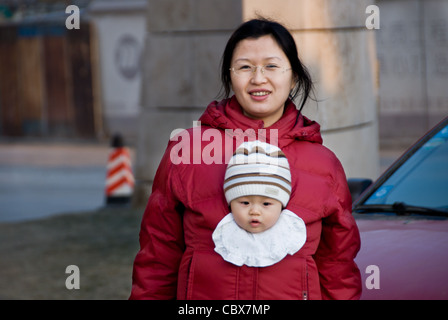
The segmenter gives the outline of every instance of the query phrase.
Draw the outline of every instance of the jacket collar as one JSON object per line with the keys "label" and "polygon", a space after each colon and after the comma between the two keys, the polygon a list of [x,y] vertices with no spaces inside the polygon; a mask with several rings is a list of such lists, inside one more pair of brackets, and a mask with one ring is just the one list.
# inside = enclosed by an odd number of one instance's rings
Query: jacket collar
{"label": "jacket collar", "polygon": [[[262,120],[255,120],[248,117],[243,114],[242,109],[234,95],[232,98],[212,102],[207,108],[199,120],[202,125],[207,125],[214,128],[235,130],[236,129],[241,129],[245,132],[248,128],[257,131],[264,128],[264,124]],[[311,120],[299,113],[294,103],[289,98],[286,104],[283,117],[266,130],[277,129],[278,131],[279,147],[282,148],[296,140],[308,141],[322,144],[322,138],[320,132],[320,125],[316,122]]]}

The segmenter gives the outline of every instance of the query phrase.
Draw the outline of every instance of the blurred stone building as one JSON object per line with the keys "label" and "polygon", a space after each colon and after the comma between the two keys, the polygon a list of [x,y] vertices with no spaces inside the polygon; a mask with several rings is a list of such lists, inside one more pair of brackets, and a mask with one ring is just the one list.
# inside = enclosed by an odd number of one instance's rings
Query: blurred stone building
{"label": "blurred stone building", "polygon": [[[221,88],[219,76],[220,59],[227,40],[235,28],[244,21],[259,15],[278,20],[290,29],[297,42],[300,56],[308,67],[315,82],[318,102],[309,101],[303,112],[321,124],[325,144],[340,158],[348,177],[365,177],[376,178],[379,174],[379,147],[408,146],[448,113],[448,2],[444,0],[192,0],[76,0],[70,2],[81,8],[81,30],[66,30],[65,25],[67,2],[62,0],[2,0],[0,4],[0,137],[18,136],[107,138],[114,133],[122,133],[126,141],[136,147],[137,157],[134,161],[137,184],[137,199],[145,199],[160,159],[173,129],[192,127],[210,101],[217,99]],[[380,11],[379,29],[368,30],[365,24],[369,15],[365,9],[370,5],[376,5]]]}
{"label": "blurred stone building", "polygon": [[409,145],[448,114],[448,1],[440,0],[378,0],[377,4],[381,11],[381,29],[376,32],[378,57],[380,69],[379,104],[379,125],[380,141],[383,146],[387,147],[398,144]]}
{"label": "blurred stone building", "polygon": [[76,0],[72,2],[79,8],[77,15],[80,29],[69,30],[65,23],[69,16],[66,12],[67,2],[55,1],[39,1],[9,0],[0,2],[0,137],[35,137],[39,138],[58,137],[91,139],[101,135],[102,127],[100,102],[95,79],[96,63],[96,41],[95,32],[88,20],[88,16],[85,10],[88,4],[88,0]]}
{"label": "blurred stone building", "polygon": [[379,174],[377,100],[378,71],[375,44],[375,32],[365,27],[366,16],[365,11],[371,1],[311,0],[296,1],[288,0],[230,0],[226,1],[212,0],[149,0],[147,10],[147,34],[145,42],[144,68],[141,111],[138,137],[136,166],[137,188],[136,197],[140,203],[146,198],[154,175],[173,129],[191,127],[211,101],[215,99],[220,92],[219,70],[221,57],[227,40],[236,27],[244,21],[260,15],[283,23],[292,33],[297,43],[300,56],[308,67],[315,82],[318,103],[311,101],[304,107],[304,113],[322,124],[324,144],[334,151],[340,159],[349,177],[375,177]]}
{"label": "blurred stone building", "polygon": [[142,62],[145,37],[147,16],[146,11],[147,0],[108,0],[106,1],[92,1],[89,7],[90,20],[96,31],[98,42],[98,70],[100,81],[100,86],[102,109],[102,117],[105,135],[109,136],[119,133],[125,137],[126,142],[134,145],[137,140],[137,133],[136,126],[140,112],[141,104],[142,77],[143,77]]}
{"label": "blurred stone building", "polygon": [[[379,147],[404,149],[448,114],[447,80],[448,50],[448,2],[443,0],[361,0],[357,1],[339,0],[281,0],[277,1],[259,0],[206,1],[202,0],[148,0],[146,48],[144,59],[144,73],[136,165],[137,179],[143,189],[149,187],[171,131],[175,128],[188,128],[202,112],[207,104],[216,97],[219,91],[219,63],[225,43],[233,30],[242,22],[258,15],[279,20],[289,28],[297,41],[299,52],[315,80],[318,103],[310,101],[304,109],[305,114],[321,123],[324,142],[340,158],[348,177],[369,177],[375,179],[379,174]],[[365,23],[370,14],[366,10],[371,4],[379,8],[379,29],[368,30]]]}

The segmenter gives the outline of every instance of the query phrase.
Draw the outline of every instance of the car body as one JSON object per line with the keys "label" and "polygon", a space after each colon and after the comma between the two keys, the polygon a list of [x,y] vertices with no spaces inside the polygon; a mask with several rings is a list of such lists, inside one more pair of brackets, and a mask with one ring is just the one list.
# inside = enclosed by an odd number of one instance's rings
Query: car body
{"label": "car body", "polygon": [[409,149],[374,183],[369,186],[359,197],[355,196],[369,183],[365,180],[349,181],[354,199],[353,212],[361,234],[361,249],[356,259],[363,277],[363,293],[361,299],[398,299],[402,300],[415,299],[448,299],[448,116]]}

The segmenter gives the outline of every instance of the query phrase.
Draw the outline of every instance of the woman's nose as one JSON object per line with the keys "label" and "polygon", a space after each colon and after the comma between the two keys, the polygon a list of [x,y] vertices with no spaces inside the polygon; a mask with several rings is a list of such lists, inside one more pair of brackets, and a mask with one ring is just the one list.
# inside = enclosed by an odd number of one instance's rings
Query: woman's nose
{"label": "woman's nose", "polygon": [[257,67],[255,71],[255,72],[252,73],[251,82],[254,83],[263,83],[267,80],[265,75],[264,72],[261,67]]}

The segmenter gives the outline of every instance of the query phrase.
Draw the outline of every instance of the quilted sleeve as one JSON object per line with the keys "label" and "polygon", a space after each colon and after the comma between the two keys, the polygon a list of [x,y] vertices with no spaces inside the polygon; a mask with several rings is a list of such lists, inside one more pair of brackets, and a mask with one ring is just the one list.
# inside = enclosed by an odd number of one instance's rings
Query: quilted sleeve
{"label": "quilted sleeve", "polygon": [[132,286],[130,299],[176,299],[178,271],[181,258],[185,248],[182,224],[182,204],[178,196],[181,186],[177,181],[176,166],[170,161],[170,148],[168,147],[156,173],[152,190],[142,220],[140,232],[140,249],[136,256],[133,267]]}
{"label": "quilted sleeve", "polygon": [[351,197],[342,165],[337,161],[337,166],[333,172],[334,176],[333,184],[334,196],[329,199],[327,205],[327,211],[322,222],[322,230],[320,242],[314,258],[318,266],[322,297],[324,299],[360,299],[362,288],[362,284],[360,272],[354,260],[360,248],[360,238],[359,231],[351,211]]}

